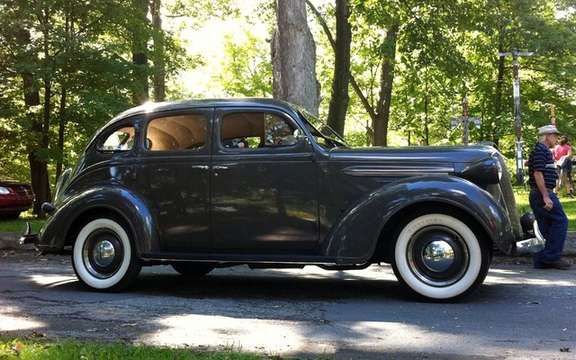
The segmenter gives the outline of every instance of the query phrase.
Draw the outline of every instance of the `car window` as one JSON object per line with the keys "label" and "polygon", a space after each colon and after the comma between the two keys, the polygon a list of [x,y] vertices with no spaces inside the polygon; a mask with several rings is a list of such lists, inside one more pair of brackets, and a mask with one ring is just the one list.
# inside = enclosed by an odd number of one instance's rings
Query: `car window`
{"label": "car window", "polygon": [[202,148],[206,144],[207,125],[207,121],[206,117],[200,114],[187,114],[157,118],[151,120],[148,124],[146,135],[146,149],[153,151],[172,151],[196,149]]}
{"label": "car window", "polygon": [[99,150],[106,151],[127,151],[132,149],[134,144],[135,136],[135,131],[134,127],[124,127],[117,130],[108,136],[101,146]]}
{"label": "car window", "polygon": [[289,122],[279,115],[263,112],[239,112],[225,115],[222,120],[220,137],[222,145],[226,148],[251,149],[257,148],[276,147],[290,146],[296,144],[297,140],[294,134],[295,128]]}

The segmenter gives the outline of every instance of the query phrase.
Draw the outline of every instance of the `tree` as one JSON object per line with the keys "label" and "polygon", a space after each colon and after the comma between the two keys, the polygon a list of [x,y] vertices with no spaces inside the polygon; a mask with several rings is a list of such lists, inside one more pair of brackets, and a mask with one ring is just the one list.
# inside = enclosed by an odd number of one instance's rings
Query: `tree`
{"label": "tree", "polygon": [[228,95],[233,96],[260,97],[269,97],[272,93],[272,68],[269,59],[269,47],[249,32],[245,32],[245,41],[234,41],[231,36],[225,37],[224,44],[225,57],[222,70],[218,77],[218,80]]}
{"label": "tree", "polygon": [[153,64],[154,62],[153,76],[154,100],[158,102],[164,101],[166,96],[166,81],[165,56],[165,45],[164,34],[162,30],[161,7],[161,0],[150,0],[150,10],[152,18],[152,25],[153,29],[152,33],[153,43]]}
{"label": "tree", "polygon": [[278,0],[276,4],[277,26],[273,36],[272,45],[273,89],[274,97],[303,106],[307,111],[318,116],[319,98],[319,84],[316,78],[316,52],[314,40],[307,24],[305,0]]}
{"label": "tree", "polygon": [[328,125],[334,129],[339,135],[344,135],[346,114],[348,109],[349,97],[348,89],[350,81],[350,50],[352,35],[351,30],[351,26],[349,22],[350,10],[349,4],[347,0],[336,0],[336,37],[334,47],[335,58],[334,73],[332,83],[332,91],[330,101],[328,116]]}

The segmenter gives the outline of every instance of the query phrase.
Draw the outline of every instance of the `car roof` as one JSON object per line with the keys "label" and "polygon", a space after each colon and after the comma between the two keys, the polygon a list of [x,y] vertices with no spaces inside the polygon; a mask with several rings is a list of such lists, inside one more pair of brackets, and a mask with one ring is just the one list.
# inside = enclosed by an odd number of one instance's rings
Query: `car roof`
{"label": "car roof", "polygon": [[151,102],[129,109],[119,114],[107,123],[103,128],[106,128],[111,125],[122,120],[135,115],[157,113],[168,111],[174,111],[206,107],[264,107],[269,108],[271,107],[290,112],[297,110],[295,106],[287,102],[279,100],[267,98],[225,98],[223,99],[195,99],[155,103]]}

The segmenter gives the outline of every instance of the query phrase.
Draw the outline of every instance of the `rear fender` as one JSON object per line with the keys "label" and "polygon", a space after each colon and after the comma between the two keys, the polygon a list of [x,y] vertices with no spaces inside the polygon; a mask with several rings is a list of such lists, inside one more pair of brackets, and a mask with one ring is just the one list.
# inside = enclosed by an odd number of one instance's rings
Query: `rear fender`
{"label": "rear fender", "polygon": [[347,212],[329,234],[326,242],[325,254],[330,257],[336,257],[340,263],[352,263],[361,264],[369,261],[373,255],[381,235],[384,235],[384,241],[394,241],[391,234],[381,234],[384,227],[395,214],[409,206],[419,204],[430,203],[445,204],[453,208],[459,209],[464,213],[473,218],[481,225],[490,239],[501,250],[508,253],[515,240],[511,225],[505,210],[494,200],[490,194],[469,181],[451,176],[422,176],[409,178],[383,187],[365,197]]}
{"label": "rear fender", "polygon": [[120,186],[107,185],[94,188],[69,197],[60,204],[54,214],[46,223],[40,232],[39,249],[48,252],[59,252],[63,250],[68,233],[76,220],[89,212],[101,210],[112,212],[120,216],[130,227],[134,238],[136,249],[139,254],[148,253],[159,248],[158,239],[154,220],[145,202],[133,193]]}

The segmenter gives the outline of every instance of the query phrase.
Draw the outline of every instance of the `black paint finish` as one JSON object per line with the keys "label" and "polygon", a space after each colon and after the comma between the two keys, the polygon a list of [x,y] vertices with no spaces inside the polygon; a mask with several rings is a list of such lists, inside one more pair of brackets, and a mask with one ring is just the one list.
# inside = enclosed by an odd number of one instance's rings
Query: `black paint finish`
{"label": "black paint finish", "polygon": [[[186,260],[249,263],[360,264],[371,262],[379,240],[393,242],[392,234],[382,234],[382,229],[394,215],[410,206],[433,203],[451,208],[476,220],[493,243],[506,251],[515,240],[509,217],[504,207],[485,190],[488,185],[498,183],[498,164],[494,157],[496,150],[487,146],[407,148],[327,149],[316,143],[306,124],[292,105],[280,101],[249,99],[245,100],[204,100],[146,105],[126,111],[111,121],[97,133],[74,169],[59,184],[55,201],[56,211],[41,231],[40,249],[57,252],[73,239],[75,229],[83,221],[106,212],[122,219],[130,228],[138,252],[144,260]],[[238,110],[268,112],[284,118],[304,135],[292,146],[241,151],[221,146],[219,132],[222,115]],[[145,132],[147,121],[156,116],[189,113],[202,114],[209,119],[207,143],[203,148],[183,151],[152,152],[145,149]],[[98,152],[98,145],[111,131],[127,125],[136,127],[136,140],[132,150],[117,152]]]}

